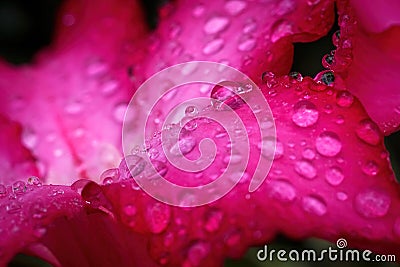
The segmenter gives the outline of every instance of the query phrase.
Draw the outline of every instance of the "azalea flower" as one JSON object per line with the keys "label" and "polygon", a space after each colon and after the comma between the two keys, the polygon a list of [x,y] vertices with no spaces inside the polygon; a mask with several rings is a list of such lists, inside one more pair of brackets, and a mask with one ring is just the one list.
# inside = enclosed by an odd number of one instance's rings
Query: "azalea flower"
{"label": "azalea flower", "polygon": [[[224,258],[240,258],[249,246],[264,245],[280,233],[295,239],[317,237],[334,242],[340,238],[346,238],[349,247],[372,250],[377,253],[400,255],[400,190],[393,173],[382,138],[399,129],[400,122],[398,81],[396,76],[400,60],[397,51],[399,41],[399,2],[393,1],[377,4],[363,1],[297,0],[267,1],[174,1],[163,6],[159,11],[160,23],[154,31],[147,29],[140,3],[131,0],[70,1],[65,3],[59,15],[57,34],[51,46],[39,53],[32,64],[16,67],[2,62],[0,66],[0,137],[1,147],[0,224],[0,263],[5,266],[17,253],[21,252],[42,258],[55,266],[221,266]],[[249,179],[257,169],[257,159],[265,153],[257,134],[258,124],[244,104],[235,110],[245,123],[250,136],[248,165],[241,181],[224,197],[207,205],[186,208],[171,206],[156,200],[143,191],[132,177],[132,156],[123,155],[121,138],[124,115],[133,94],[150,76],[169,66],[193,60],[204,60],[223,63],[242,71],[258,85],[270,105],[275,121],[277,141],[272,167],[266,179],[256,191],[248,192]],[[333,37],[337,49],[325,63],[330,70],[319,74],[315,79],[297,74],[288,75],[293,59],[293,42],[309,42],[326,35],[334,22],[334,4],[338,8],[340,33]],[[229,152],[219,151],[211,167],[199,174],[185,172],[164,161],[160,161],[158,169],[169,180],[190,184],[197,179],[212,180],[226,167],[224,161]],[[196,146],[205,137],[215,137],[221,130],[204,120],[197,120],[196,128],[188,133]],[[184,98],[176,93],[154,110],[157,118],[164,119],[169,110]],[[157,132],[149,149],[163,157]],[[213,138],[217,147],[226,147],[227,138]],[[138,104],[136,111],[138,115],[148,112]],[[183,202],[190,201],[190,196],[180,196]],[[189,91],[184,94],[187,98],[197,93]],[[187,151],[189,158],[199,150]],[[148,96],[156,93],[149,89]]]}

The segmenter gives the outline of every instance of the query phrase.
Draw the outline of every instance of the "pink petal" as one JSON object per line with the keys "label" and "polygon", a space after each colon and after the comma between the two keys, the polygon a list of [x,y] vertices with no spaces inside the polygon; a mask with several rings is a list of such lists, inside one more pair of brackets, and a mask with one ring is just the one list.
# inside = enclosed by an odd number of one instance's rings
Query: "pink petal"
{"label": "pink petal", "polygon": [[117,165],[121,157],[120,147],[121,125],[125,107],[130,98],[131,83],[127,73],[126,53],[130,51],[131,43],[144,34],[145,30],[140,10],[137,2],[128,0],[110,1],[103,0],[94,4],[90,1],[68,1],[62,10],[56,40],[52,46],[41,53],[35,63],[27,66],[15,67],[1,63],[0,94],[1,103],[0,112],[23,125],[23,131],[29,132],[32,138],[38,141],[27,145],[44,168],[46,182],[51,183],[68,184],[78,177],[96,179],[103,170]]}
{"label": "pink petal", "polygon": [[35,159],[30,152],[21,142],[21,137],[24,136],[23,140],[34,142],[34,140],[29,138],[29,132],[22,133],[21,127],[18,123],[9,121],[8,119],[0,115],[0,145],[1,149],[0,156],[0,183],[9,183],[14,181],[23,180],[32,175],[38,176],[38,171],[35,163]]}
{"label": "pink petal", "polygon": [[396,1],[385,1],[376,5],[359,1],[355,1],[350,4],[345,1],[339,1],[338,5],[340,16],[341,35],[336,55],[337,64],[332,68],[345,79],[346,86],[352,93],[358,97],[365,107],[369,115],[378,125],[386,135],[387,135],[399,129],[400,121],[400,96],[398,74],[400,63],[400,58],[398,54],[398,47],[400,43],[399,35],[400,31],[400,21],[398,15],[400,11],[400,4]]}
{"label": "pink petal", "polygon": [[[69,218],[82,209],[82,203],[79,195],[68,187],[64,186],[43,186],[27,184],[21,181],[17,185],[7,186],[0,184],[1,193],[0,194],[0,220],[1,228],[0,232],[2,237],[0,240],[0,265],[5,266],[8,261],[17,253],[21,251],[30,244],[34,243],[46,234],[47,228],[56,218]],[[41,249],[41,256],[45,256],[45,251]],[[5,193],[3,189],[6,189]]]}
{"label": "pink petal", "polygon": [[[381,253],[399,255],[400,232],[398,211],[400,207],[399,188],[394,178],[383,142],[383,135],[375,124],[371,121],[358,100],[347,92],[334,89],[305,78],[302,82],[291,82],[287,76],[274,81],[275,87],[262,86],[263,93],[269,102],[275,118],[278,142],[272,169],[263,185],[253,193],[248,193],[248,186],[261,153],[256,130],[258,126],[245,105],[236,110],[250,128],[250,159],[241,182],[226,196],[212,204],[195,208],[172,207],[156,201],[143,192],[133,180],[103,186],[104,194],[112,204],[116,218],[135,232],[150,236],[149,253],[153,259],[168,266],[220,266],[224,257],[240,257],[248,246],[264,244],[280,232],[292,238],[319,237],[335,242],[338,238],[347,238],[350,247],[365,248]],[[158,150],[159,156],[152,160],[164,164],[163,172],[165,179],[188,186],[207,183],[217,178],[226,166],[224,159],[231,152],[225,149],[227,138],[216,138],[219,130],[212,123],[199,119],[195,130],[185,133],[195,140],[196,148],[202,138],[211,137],[219,150],[214,161],[201,175],[182,171],[163,159],[163,151],[157,141],[149,149]],[[197,197],[172,193],[185,205]],[[184,156],[195,159],[199,151],[195,148]],[[136,175],[146,180],[146,169],[142,169]],[[120,171],[121,176],[126,167],[122,163]]]}

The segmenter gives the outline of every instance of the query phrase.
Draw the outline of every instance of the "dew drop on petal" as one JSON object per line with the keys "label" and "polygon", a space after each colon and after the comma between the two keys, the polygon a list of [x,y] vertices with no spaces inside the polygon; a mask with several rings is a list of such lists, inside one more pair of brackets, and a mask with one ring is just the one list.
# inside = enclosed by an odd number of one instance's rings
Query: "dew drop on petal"
{"label": "dew drop on petal", "polygon": [[373,176],[377,175],[377,174],[379,170],[378,164],[374,161],[370,160],[372,161],[367,161],[364,165],[363,163],[362,169],[363,173],[364,173],[369,176]]}
{"label": "dew drop on petal", "polygon": [[223,217],[223,213],[220,210],[216,209],[210,209],[212,210],[208,210],[205,214],[204,225],[205,230],[209,232],[214,232],[218,230],[219,229],[222,222]]}
{"label": "dew drop on petal", "polygon": [[129,155],[122,160],[119,166],[119,171],[121,180],[122,179],[128,179],[132,177],[133,176],[134,177],[142,173],[145,168],[146,164],[146,162],[142,157],[135,155]]}
{"label": "dew drop on petal", "polygon": [[23,144],[24,145],[29,149],[34,149],[36,146],[38,142],[38,137],[36,133],[33,130],[24,128],[24,129],[21,136],[21,140]]}
{"label": "dew drop on petal", "polygon": [[118,104],[114,107],[113,116],[116,122],[121,123],[123,122],[125,115],[125,113],[127,109],[127,104],[125,103],[122,103]]}
{"label": "dew drop on petal", "polygon": [[225,7],[225,9],[230,15],[235,16],[242,12],[245,8],[246,8],[247,4],[245,1],[237,0],[229,0],[231,1],[227,1],[224,7]]}
{"label": "dew drop on petal", "polygon": [[205,11],[205,8],[203,4],[199,4],[195,6],[192,13],[194,17],[199,17],[203,15]]}
{"label": "dew drop on petal", "polygon": [[27,189],[26,186],[25,182],[21,181],[17,181],[13,183],[12,188],[13,192],[16,194],[21,194],[25,193]]}
{"label": "dew drop on petal", "polygon": [[186,107],[185,111],[185,115],[189,117],[193,117],[197,115],[198,113],[198,108],[195,106],[190,106]]}
{"label": "dew drop on petal", "polygon": [[176,144],[171,147],[170,152],[172,155],[176,156],[185,155],[191,152],[194,148],[196,144],[196,140],[194,138],[188,137],[184,137],[186,138],[181,138]]}
{"label": "dew drop on petal", "polygon": [[282,38],[290,35],[293,34],[293,28],[292,23],[286,20],[279,20],[273,24],[271,28],[271,41],[274,43],[281,39]]}
{"label": "dew drop on petal", "polygon": [[42,183],[39,178],[35,176],[32,176],[28,178],[27,181],[27,182],[29,185],[40,186],[42,185]]}
{"label": "dew drop on petal", "polygon": [[201,266],[201,263],[204,258],[208,255],[210,251],[210,247],[208,243],[204,241],[196,241],[195,243],[191,244],[189,248],[187,250],[186,262],[184,262],[183,266],[191,266],[196,267]]}
{"label": "dew drop on petal", "polygon": [[337,192],[336,195],[337,199],[341,201],[344,201],[348,199],[348,195],[346,193],[342,192]]}
{"label": "dew drop on petal", "polygon": [[360,121],[356,129],[356,133],[359,138],[364,142],[371,145],[375,145],[374,146],[379,144],[381,140],[381,135],[380,131],[378,127],[374,122],[369,119],[365,119],[361,121]]}
{"label": "dew drop on petal", "polygon": [[308,127],[313,125],[317,122],[319,117],[319,113],[314,104],[309,101],[305,100],[302,100],[295,104],[293,109],[292,120],[297,126],[302,127]]}
{"label": "dew drop on petal", "polygon": [[316,140],[315,145],[318,152],[319,153],[324,156],[329,157],[333,157],[337,155],[338,155],[342,148],[342,144],[337,134],[332,132],[327,131],[322,133],[316,138]]}
{"label": "dew drop on petal", "polygon": [[294,168],[297,173],[301,176],[307,179],[314,179],[317,175],[317,171],[313,164],[310,161],[306,160],[301,160],[296,162]]}
{"label": "dew drop on petal", "polygon": [[315,80],[329,86],[329,85],[333,84],[335,80],[335,76],[334,76],[333,72],[328,70],[329,71],[323,71],[317,74],[315,78]]}
{"label": "dew drop on petal", "polygon": [[303,210],[309,213],[314,214],[318,216],[322,216],[326,214],[327,212],[327,208],[326,204],[324,200],[318,196],[316,196],[310,195],[303,198],[302,202],[302,206]]}
{"label": "dew drop on petal", "polygon": [[129,204],[123,207],[123,212],[126,216],[130,217],[134,216],[137,212],[137,210],[135,206],[133,205],[129,205]]}
{"label": "dew drop on petal", "polygon": [[1,184],[0,185],[0,197],[5,197],[7,194],[7,189],[5,185]]}
{"label": "dew drop on petal", "polygon": [[288,180],[284,179],[279,179],[275,180],[271,180],[267,186],[268,188],[267,192],[268,196],[272,198],[285,203],[292,202],[296,197],[296,191],[294,187]]}
{"label": "dew drop on petal", "polygon": [[229,19],[225,17],[218,16],[214,16],[209,19],[204,26],[204,29],[205,33],[210,34],[215,34],[220,32],[227,28],[227,27],[229,24]]}
{"label": "dew drop on petal", "polygon": [[234,92],[238,92],[238,88],[240,88],[240,85],[238,83],[229,81],[224,81],[215,85],[212,90],[210,95],[211,99],[211,103],[214,108],[218,110],[222,110],[224,107],[223,103],[233,109],[237,109],[241,107],[244,103],[244,100],[237,94]]}
{"label": "dew drop on petal", "polygon": [[238,46],[238,50],[243,52],[248,51],[249,51],[253,50],[256,45],[256,40],[253,38],[249,38],[247,37],[240,41],[239,45]]}
{"label": "dew drop on petal", "polygon": [[332,167],[328,169],[327,169],[325,173],[325,178],[328,183],[335,186],[341,184],[344,179],[344,175],[342,171],[339,167]]}
{"label": "dew drop on petal", "polygon": [[338,106],[343,107],[349,107],[353,104],[354,100],[354,97],[350,92],[346,91],[338,91],[336,97],[336,102]]}
{"label": "dew drop on petal", "polygon": [[362,216],[366,218],[377,218],[382,217],[386,215],[390,207],[391,203],[391,197],[385,192],[373,188],[369,189],[365,189],[357,194],[354,200],[354,206],[356,211]]}
{"label": "dew drop on petal", "polygon": [[113,169],[109,169],[103,172],[100,177],[100,180],[103,181],[103,184],[110,184],[115,182],[118,181],[119,177],[119,169],[117,168],[111,168]]}
{"label": "dew drop on petal", "polygon": [[147,209],[147,216],[146,216],[149,228],[152,233],[158,234],[164,231],[167,227],[170,221],[171,212],[169,206],[165,204],[161,203],[156,203],[152,205],[150,205]]}
{"label": "dew drop on petal", "polygon": [[315,153],[312,149],[308,148],[307,148],[303,150],[302,154],[303,158],[310,160],[313,160],[315,157]]}
{"label": "dew drop on petal", "polygon": [[219,38],[220,39],[216,39],[209,42],[205,45],[202,51],[204,55],[210,55],[218,53],[223,48],[224,44],[224,40]]}

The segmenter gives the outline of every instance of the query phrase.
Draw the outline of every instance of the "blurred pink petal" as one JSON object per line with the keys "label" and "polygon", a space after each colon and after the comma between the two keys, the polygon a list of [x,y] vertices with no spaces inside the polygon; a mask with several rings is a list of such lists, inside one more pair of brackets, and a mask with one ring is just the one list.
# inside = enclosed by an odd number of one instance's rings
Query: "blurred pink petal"
{"label": "blurred pink petal", "polygon": [[365,107],[367,112],[387,136],[400,128],[400,95],[398,74],[400,63],[400,57],[398,52],[398,48],[400,44],[400,20],[398,15],[400,11],[400,5],[398,1],[383,1],[376,5],[359,1],[353,1],[349,3],[346,1],[338,1],[339,15],[339,23],[341,27],[339,46],[336,52],[336,57],[337,65],[332,68],[343,76],[347,89],[358,97]]}

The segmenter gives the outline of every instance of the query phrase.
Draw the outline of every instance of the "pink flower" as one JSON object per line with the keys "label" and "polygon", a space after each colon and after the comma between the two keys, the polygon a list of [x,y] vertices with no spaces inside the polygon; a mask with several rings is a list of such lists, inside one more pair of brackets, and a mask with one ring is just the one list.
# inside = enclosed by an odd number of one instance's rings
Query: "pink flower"
{"label": "pink flower", "polygon": [[[160,11],[160,24],[153,33],[146,28],[139,4],[132,0],[102,1],[71,1],[66,3],[60,14],[58,33],[51,47],[39,54],[35,62],[28,66],[14,67],[2,62],[0,81],[1,174],[0,197],[0,261],[4,266],[18,251],[38,256],[57,266],[219,266],[225,257],[240,257],[249,246],[267,243],[279,232],[293,238],[319,237],[331,241],[346,237],[349,247],[364,248],[380,253],[400,255],[400,191],[393,174],[383,142],[383,135],[398,131],[400,120],[399,110],[400,98],[396,76],[399,60],[397,53],[399,22],[397,16],[400,7],[395,0],[376,8],[370,3],[337,1],[341,31],[332,67],[336,80],[329,86],[309,78],[287,76],[292,62],[294,42],[310,42],[326,34],[333,22],[334,1],[214,1],[203,4],[198,1],[178,1],[165,5]],[[245,73],[259,86],[268,101],[274,116],[278,140],[272,168],[265,182],[254,192],[248,193],[249,179],[257,169],[257,159],[263,154],[255,118],[244,104],[236,110],[250,134],[250,156],[243,181],[224,197],[208,205],[190,208],[173,207],[157,201],[141,190],[126,170],[125,160],[117,169],[122,158],[121,134],[123,114],[135,90],[154,73],[168,66],[192,60],[205,60],[225,63]],[[157,170],[174,182],[191,185],[198,179],[207,183],[226,166],[224,159],[230,153],[224,150],[218,153],[213,164],[199,175],[185,172],[162,160]],[[218,134],[216,125],[198,119],[196,129],[188,134],[196,146],[204,137],[213,137]],[[183,96],[178,94],[155,110],[158,117],[164,118],[169,108],[181,101]],[[226,147],[228,140],[222,135],[214,140],[218,148]],[[199,151],[193,148],[187,150],[187,157],[195,157]],[[155,143],[152,148],[163,158],[159,143]],[[191,201],[191,196],[176,196],[184,201]],[[322,74],[321,80],[329,79],[329,74]],[[139,107],[135,110],[140,114],[147,112]],[[98,184],[106,177],[106,185]]]}

